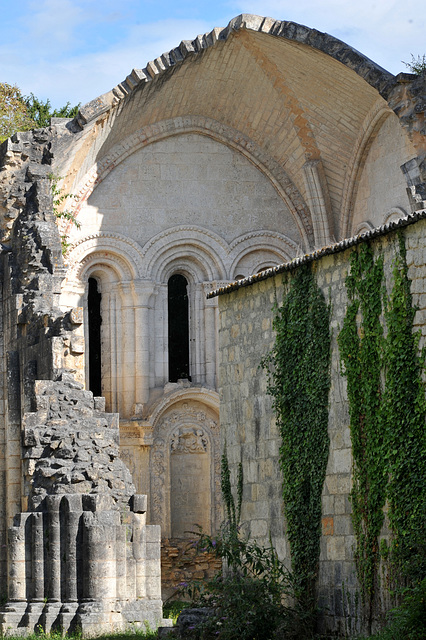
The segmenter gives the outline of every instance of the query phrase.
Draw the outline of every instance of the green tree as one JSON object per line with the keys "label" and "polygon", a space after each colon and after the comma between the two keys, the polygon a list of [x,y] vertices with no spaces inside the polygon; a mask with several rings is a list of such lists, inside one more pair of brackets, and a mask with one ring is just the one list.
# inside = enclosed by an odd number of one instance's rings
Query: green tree
{"label": "green tree", "polygon": [[12,135],[17,131],[27,130],[35,127],[36,125],[32,119],[19,88],[15,85],[11,85],[7,83],[0,83],[0,142],[2,142]]}
{"label": "green tree", "polygon": [[35,123],[37,128],[49,126],[50,122],[50,118],[55,117],[72,118],[76,116],[80,107],[80,103],[71,108],[71,102],[67,102],[66,105],[58,109],[52,110],[51,104],[49,99],[44,101],[38,99],[32,92],[29,96],[25,97],[24,100],[27,110],[31,118]]}
{"label": "green tree", "polygon": [[35,128],[42,128],[50,125],[50,118],[55,117],[74,118],[77,114],[81,103],[72,107],[69,101],[59,109],[53,109],[49,99],[44,101],[39,99],[32,93],[28,96],[23,96],[19,88],[15,85],[10,85],[6,83],[0,83],[0,143],[18,131],[25,131]]}

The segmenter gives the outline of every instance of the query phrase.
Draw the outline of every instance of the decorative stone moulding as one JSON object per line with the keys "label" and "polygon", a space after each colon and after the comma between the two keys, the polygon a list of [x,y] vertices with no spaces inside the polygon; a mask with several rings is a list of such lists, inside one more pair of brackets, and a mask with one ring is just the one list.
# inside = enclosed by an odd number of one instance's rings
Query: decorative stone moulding
{"label": "decorative stone moulding", "polygon": [[287,271],[291,271],[305,263],[312,262],[326,255],[338,253],[363,242],[367,239],[381,236],[386,234],[390,231],[408,226],[422,219],[426,218],[426,209],[422,209],[397,220],[392,220],[385,224],[378,227],[372,228],[370,223],[366,223],[363,231],[351,237],[336,243],[331,244],[318,250],[265,270],[253,275],[217,288],[206,295],[209,299],[229,293],[241,287],[249,286],[254,283],[268,278],[280,273]]}
{"label": "decorative stone moulding", "polygon": [[241,259],[252,252],[262,250],[276,256],[277,263],[293,258],[301,250],[296,243],[283,234],[266,230],[259,230],[241,235],[229,244],[217,234],[207,229],[194,225],[172,227],[148,240],[146,244],[142,246],[122,234],[100,232],[76,240],[68,253],[69,268],[62,287],[63,292],[79,284],[96,265],[103,265],[113,270],[117,277],[117,281],[138,280],[151,280],[155,282],[167,281],[169,271],[174,269],[174,262],[178,259],[181,266],[184,259],[189,264],[193,262],[197,280],[221,280],[233,277],[236,266]]}
{"label": "decorative stone moulding", "polygon": [[[165,414],[154,429],[154,438],[151,456],[151,488],[152,520],[161,524],[162,535],[168,537],[187,537],[200,521],[200,512],[204,531],[211,532],[220,520],[220,449],[219,424],[204,411],[202,405],[196,406],[184,403]],[[200,482],[202,478],[205,482],[205,504],[200,503],[193,521],[188,521],[176,531],[174,525],[179,519],[179,487],[184,485],[195,501],[197,497],[194,491],[201,491]],[[201,455],[203,460],[197,460],[197,467],[191,475],[190,470],[195,465],[192,457]],[[200,464],[205,473],[200,474]],[[173,500],[168,487],[175,496]],[[177,473],[181,479],[177,482]],[[188,520],[187,508],[185,515]]]}

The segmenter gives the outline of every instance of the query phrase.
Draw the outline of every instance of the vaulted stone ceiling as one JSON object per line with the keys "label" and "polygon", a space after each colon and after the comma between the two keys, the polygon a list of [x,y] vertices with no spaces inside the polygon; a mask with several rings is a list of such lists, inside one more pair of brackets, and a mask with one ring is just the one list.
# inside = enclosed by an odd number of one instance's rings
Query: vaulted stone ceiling
{"label": "vaulted stone ceiling", "polygon": [[[239,16],[223,30],[216,29],[161,56],[141,70],[133,70],[132,74],[112,91],[83,107],[80,113],[81,134],[74,137],[75,152],[64,157],[60,173],[68,176],[66,186],[83,201],[107,172],[135,149],[156,140],[185,131],[197,131],[237,148],[266,173],[289,205],[307,249],[333,238],[338,239],[351,231],[350,216],[353,188],[373,136],[389,116],[398,128],[398,120],[385,99],[395,82],[394,77],[348,46],[332,37],[299,25],[253,16]],[[417,154],[407,138],[402,155],[405,161]],[[315,221],[317,206],[320,199],[324,220]],[[316,164],[315,175],[310,177],[309,163]]]}

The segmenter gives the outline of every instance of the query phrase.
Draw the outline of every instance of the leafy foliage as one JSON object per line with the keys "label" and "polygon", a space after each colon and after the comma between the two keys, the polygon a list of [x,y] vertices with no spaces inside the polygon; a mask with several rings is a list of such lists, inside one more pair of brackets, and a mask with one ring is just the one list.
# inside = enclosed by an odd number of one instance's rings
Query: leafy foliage
{"label": "leafy foliage", "polygon": [[330,385],[330,311],[308,265],[297,271],[281,307],[277,310],[274,322],[276,340],[272,351],[261,364],[269,371],[269,393],[273,396],[276,415],[282,441],[280,452],[280,460],[283,476],[283,495],[288,537],[290,543],[293,573],[299,601],[307,611],[313,607],[315,584],[318,570],[321,530],[321,497],[325,476],[329,450],[328,423],[328,397]]}
{"label": "leafy foliage", "polygon": [[426,72],[426,56],[424,53],[421,57],[419,54],[416,58],[412,53],[411,55],[411,62],[406,62],[402,61],[405,66],[410,70],[410,72],[416,75],[424,75]]}
{"label": "leafy foliage", "polygon": [[413,321],[416,310],[412,304],[404,240],[400,233],[399,238],[399,251],[393,273],[393,287],[385,313],[388,332],[385,345],[385,361],[386,383],[384,406],[386,425],[386,458],[388,479],[387,494],[389,505],[389,521],[393,534],[390,557],[395,569],[412,583],[424,578],[426,573],[426,403],[422,375],[425,353],[418,354],[420,332],[413,332]]}
{"label": "leafy foliage", "polygon": [[243,470],[241,461],[238,467],[237,492],[237,506],[235,503],[231,487],[229,464],[228,461],[226,447],[226,442],[221,461],[221,486],[222,496],[225,506],[228,519],[230,535],[234,535],[238,537],[238,525],[240,521],[243,489]]}
{"label": "leafy foliage", "polygon": [[[49,174],[48,177],[51,183],[51,187],[53,200],[53,211],[57,220],[66,220],[72,223],[75,227],[79,229],[81,225],[72,212],[69,211],[63,208],[64,202],[68,199],[74,197],[68,193],[64,193],[58,185],[62,178],[53,174]],[[68,239],[66,234],[61,234],[61,238],[62,254],[65,255],[69,247]]]}
{"label": "leafy foliage", "polygon": [[[370,625],[374,596],[377,587],[379,554],[390,563],[391,574],[416,589],[426,574],[426,449],[425,444],[426,404],[422,376],[425,356],[418,353],[420,334],[412,331],[415,311],[412,305],[404,239],[400,232],[399,237],[399,250],[395,261],[392,289],[389,300],[382,286],[383,274],[383,261],[380,256],[375,262],[371,247],[363,244],[351,257],[351,272],[346,281],[350,303],[338,341],[345,374],[348,380],[348,391],[354,470],[352,497],[353,521],[357,544],[356,552],[357,570],[364,603],[367,607]],[[392,533],[390,550],[383,540],[379,553],[378,539],[384,519],[384,507],[387,499],[389,507],[389,522]],[[383,332],[381,317],[381,294],[386,296],[384,315],[387,332]]]}
{"label": "leafy foliage", "polygon": [[182,610],[189,607],[191,605],[187,601],[179,600],[171,600],[163,603],[163,617],[166,618],[172,619],[174,624],[176,623],[178,617]]}
{"label": "leafy foliage", "polygon": [[371,639],[374,640],[423,640],[426,636],[426,577],[413,587],[405,590],[404,597],[401,605],[391,611],[388,617],[390,622],[383,631]]}
{"label": "leafy foliage", "polygon": [[362,244],[351,256],[351,271],[346,280],[349,302],[342,329],[338,337],[341,358],[348,383],[348,393],[353,462],[353,485],[351,493],[352,507],[352,517],[357,544],[355,552],[358,579],[361,586],[362,604],[367,607],[370,627],[377,584],[377,569],[379,558],[378,538],[384,521],[383,508],[386,496],[386,466],[384,454],[384,441],[382,411],[382,388],[381,373],[383,365],[383,331],[380,319],[382,310],[381,295],[383,276],[383,258],[374,261],[372,249],[366,244]]}
{"label": "leafy foliage", "polygon": [[18,131],[25,131],[36,128],[40,128],[49,126],[51,117],[61,117],[72,118],[76,116],[80,107],[80,103],[72,108],[69,102],[60,109],[52,109],[49,99],[45,101],[40,100],[31,93],[29,97],[24,97],[19,88],[15,85],[10,85],[6,83],[0,83],[0,143],[8,138]]}
{"label": "leafy foliage", "polygon": [[223,524],[219,535],[214,538],[200,531],[198,533],[197,547],[201,550],[213,553],[224,561],[224,570],[206,582],[193,582],[187,587],[186,592],[196,606],[208,607],[212,609],[212,614],[206,618],[205,622],[194,630],[194,636],[206,640],[213,638],[221,640],[269,640],[273,638],[308,638],[312,623],[310,612],[307,616],[300,607],[292,608],[284,603],[294,596],[294,587],[291,574],[278,557],[272,543],[267,547],[261,546],[244,536],[239,521],[243,487],[242,465],[239,464],[237,486],[237,505],[231,490],[230,471],[225,449],[222,457],[221,476],[222,495],[227,513],[231,515],[230,519]]}
{"label": "leafy foliage", "polygon": [[46,127],[50,125],[50,119],[53,117],[74,118],[78,113],[80,103],[72,108],[70,102],[67,102],[66,105],[59,109],[52,110],[51,104],[49,99],[44,101],[39,99],[32,93],[23,99],[27,109],[27,112],[37,128]]}
{"label": "leafy foliage", "polygon": [[31,117],[26,106],[23,98],[19,89],[16,85],[10,85],[6,83],[0,83],[0,143],[7,139],[17,131],[27,130],[35,127],[35,123]]}

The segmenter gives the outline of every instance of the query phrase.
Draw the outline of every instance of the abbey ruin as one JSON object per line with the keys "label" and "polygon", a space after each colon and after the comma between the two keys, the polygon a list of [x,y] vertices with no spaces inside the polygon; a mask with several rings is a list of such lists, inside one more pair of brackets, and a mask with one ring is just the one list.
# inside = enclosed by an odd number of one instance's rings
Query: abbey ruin
{"label": "abbey ruin", "polygon": [[[281,556],[288,557],[279,495],[278,440],[264,376],[257,368],[271,339],[272,282],[281,287],[275,266],[297,260],[319,260],[323,290],[332,284],[336,328],[346,300],[339,298],[348,266],[346,239],[384,237],[398,220],[406,220],[416,278],[417,325],[425,332],[424,213],[426,197],[425,77],[404,73],[394,76],[337,39],[298,24],[243,14],[222,28],[183,43],[132,73],[112,90],[83,106],[75,120],[54,120],[49,128],[16,134],[0,147],[0,211],[2,242],[0,482],[0,579],[5,608],[0,617],[3,632],[78,626],[85,632],[161,621],[160,543],[163,566],[163,598],[183,579],[205,577],[218,566],[210,558],[184,570],[175,562],[196,525],[213,534],[221,524],[220,457],[226,435],[233,466],[242,459],[246,481],[242,514],[255,538],[266,540],[270,532]],[[327,608],[330,628],[343,616],[336,594],[345,578],[355,590],[350,512],[351,459],[346,391],[336,380],[330,403],[330,464],[324,492],[325,530],[320,565],[321,605]],[[268,278],[250,288],[250,275],[267,270]],[[52,196],[52,180],[60,186],[59,196]]]}

